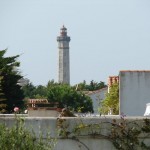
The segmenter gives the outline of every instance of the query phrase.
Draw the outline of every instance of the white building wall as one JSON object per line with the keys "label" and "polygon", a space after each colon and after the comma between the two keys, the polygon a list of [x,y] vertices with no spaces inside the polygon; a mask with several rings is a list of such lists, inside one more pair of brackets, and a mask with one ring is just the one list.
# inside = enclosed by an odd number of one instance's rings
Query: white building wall
{"label": "white building wall", "polygon": [[99,109],[101,101],[105,98],[106,93],[108,92],[108,88],[104,88],[96,91],[93,91],[89,94],[87,95],[92,99],[93,105],[94,114],[95,113],[99,113],[98,109]]}
{"label": "white building wall", "polygon": [[127,115],[130,116],[143,116],[145,111],[146,105],[146,104],[150,102],[150,71],[120,71],[120,77],[119,75],[120,83],[120,113],[122,112]]}

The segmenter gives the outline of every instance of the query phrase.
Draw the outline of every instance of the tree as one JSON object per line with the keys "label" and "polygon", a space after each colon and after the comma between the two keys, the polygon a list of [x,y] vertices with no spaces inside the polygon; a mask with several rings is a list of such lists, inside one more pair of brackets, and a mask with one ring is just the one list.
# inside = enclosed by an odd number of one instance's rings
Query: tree
{"label": "tree", "polygon": [[38,85],[35,90],[34,97],[37,98],[41,98],[45,99],[47,96],[47,90],[45,86],[39,85]]}
{"label": "tree", "polygon": [[93,112],[93,109],[92,102],[91,98],[85,95],[82,91],[89,90],[97,90],[106,87],[105,83],[101,81],[99,83],[92,80],[90,84],[87,84],[85,80],[84,79],[83,83],[80,83],[74,86],[70,86],[66,84],[64,84],[58,83],[53,81],[55,80],[50,80],[52,81],[49,81],[46,87],[41,85],[40,85],[36,87],[32,84],[29,84],[23,87],[24,94],[26,98],[26,99],[31,98],[46,98],[51,102],[59,102],[60,106],[63,107],[67,106],[76,111],[87,112]]}
{"label": "tree", "polygon": [[36,88],[32,83],[28,83],[28,84],[22,87],[22,89],[26,99],[30,98],[34,98]]}
{"label": "tree", "polygon": [[0,113],[5,113],[6,111],[6,105],[7,107],[6,103],[6,99],[2,89],[2,83],[1,85],[2,79],[4,77],[0,76]]}
{"label": "tree", "polygon": [[47,91],[46,87],[41,85],[35,86],[31,83],[26,84],[28,85],[23,86],[22,90],[23,90],[25,97],[25,99],[34,98],[40,99],[41,98],[46,98],[47,96]]}
{"label": "tree", "polygon": [[0,53],[0,76],[2,76],[1,83],[1,87],[3,92],[6,99],[6,103],[7,107],[6,108],[7,112],[12,112],[15,106],[22,107],[23,103],[23,99],[24,97],[22,89],[21,91],[21,86],[20,86],[17,84],[19,79],[23,78],[20,74],[20,73],[17,69],[20,65],[20,64],[16,59],[20,56],[18,55],[10,57],[4,57],[4,55],[6,52],[6,50],[1,50]]}
{"label": "tree", "polygon": [[79,91],[93,91],[101,89],[107,87],[107,85],[105,85],[105,83],[101,81],[99,82],[97,82],[93,80],[89,83],[91,84],[87,84],[85,80],[81,83],[77,84],[74,88],[78,90]]}
{"label": "tree", "polygon": [[87,96],[80,91],[76,91],[76,89],[75,88],[70,86],[67,84],[57,83],[53,81],[55,80],[50,80],[52,81],[49,81],[46,87],[41,85],[40,85],[36,87],[31,83],[23,87],[23,90],[25,95],[25,99],[32,98],[44,98],[48,99],[49,102],[57,102],[59,103],[59,107],[64,108],[64,107],[68,107],[73,110],[77,112],[79,111],[82,112],[93,112],[92,100]]}
{"label": "tree", "polygon": [[108,112],[112,111],[112,114],[116,114],[115,115],[119,114],[119,85],[120,84],[117,83],[113,84],[110,88],[110,89],[109,93],[106,94],[106,98],[103,100],[101,105],[100,112],[103,114],[108,114]]}
{"label": "tree", "polygon": [[62,107],[68,107],[73,110],[77,112],[78,112],[79,109],[82,112],[93,112],[92,100],[88,97],[86,96],[81,92],[76,91],[73,87],[71,87],[67,84],[51,83],[49,82],[47,86],[47,97],[50,102],[59,102],[61,108]]}

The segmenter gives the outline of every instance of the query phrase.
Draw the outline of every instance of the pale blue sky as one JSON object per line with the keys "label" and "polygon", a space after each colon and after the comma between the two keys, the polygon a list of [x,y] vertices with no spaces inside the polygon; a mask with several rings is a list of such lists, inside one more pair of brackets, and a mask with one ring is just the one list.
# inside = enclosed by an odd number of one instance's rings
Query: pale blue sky
{"label": "pale blue sky", "polygon": [[108,76],[114,75],[118,75],[119,70],[150,70],[150,0],[0,0],[0,49],[8,48],[7,56],[22,54],[19,59],[21,63],[20,69],[23,75],[30,80],[33,84],[38,85],[40,84],[45,85],[48,81],[53,79],[57,81],[58,48],[56,38],[59,34],[61,28],[63,24],[67,27],[69,36],[71,37],[70,48],[70,54],[71,84],[73,85],[84,80],[88,82],[92,80],[108,82],[107,81]]}

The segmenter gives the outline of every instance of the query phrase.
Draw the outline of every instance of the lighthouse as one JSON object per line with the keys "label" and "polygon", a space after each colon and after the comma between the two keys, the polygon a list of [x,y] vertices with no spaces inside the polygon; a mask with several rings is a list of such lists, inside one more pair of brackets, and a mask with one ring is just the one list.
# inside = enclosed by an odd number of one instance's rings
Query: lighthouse
{"label": "lighthouse", "polygon": [[70,37],[68,36],[67,35],[67,29],[63,24],[63,26],[60,30],[60,34],[57,38],[59,55],[58,64],[58,81],[59,83],[63,83],[70,84],[70,63],[69,48]]}

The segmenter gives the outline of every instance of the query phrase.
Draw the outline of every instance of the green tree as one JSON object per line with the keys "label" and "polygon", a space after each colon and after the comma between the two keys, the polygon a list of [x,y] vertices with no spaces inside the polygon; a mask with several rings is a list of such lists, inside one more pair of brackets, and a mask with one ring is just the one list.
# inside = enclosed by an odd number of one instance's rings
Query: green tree
{"label": "green tree", "polygon": [[30,98],[34,98],[36,88],[32,83],[28,83],[28,84],[22,87],[22,89],[26,99]]}
{"label": "green tree", "polygon": [[6,111],[6,105],[7,107],[6,103],[6,99],[2,89],[2,84],[1,86],[2,78],[4,77],[0,76],[0,113],[5,113]]}
{"label": "green tree", "polygon": [[22,89],[21,91],[21,86],[20,86],[17,84],[19,79],[23,78],[20,74],[20,73],[17,69],[20,65],[20,64],[16,59],[20,56],[18,55],[10,57],[4,57],[6,50],[1,50],[0,53],[0,76],[2,76],[1,83],[2,90],[6,99],[6,103],[7,107],[6,108],[7,112],[12,112],[14,107],[16,106],[21,107],[23,106],[23,99],[24,97]]}
{"label": "green tree", "polygon": [[45,87],[46,86],[38,85],[35,90],[34,95],[35,98],[47,98],[47,88]]}
{"label": "green tree", "polygon": [[[57,142],[58,141],[54,138],[52,138],[50,133],[47,129],[47,134],[45,134],[41,131],[39,131],[39,136],[37,136],[37,132],[36,134],[32,129],[32,131],[26,128],[25,124],[25,120],[22,118],[18,118],[16,115],[16,118],[14,118],[15,123],[13,124],[12,122],[11,127],[4,124],[0,123],[0,149],[7,150],[44,150],[52,150],[54,149]],[[32,128],[32,126],[29,127]]]}
{"label": "green tree", "polygon": [[93,80],[89,83],[91,84],[87,84],[85,80],[83,82],[78,84],[75,86],[73,87],[77,90],[80,91],[92,91],[101,89],[107,87],[107,85],[105,85],[105,83],[101,81],[99,82],[97,82]]}
{"label": "green tree", "polygon": [[62,84],[49,82],[47,86],[47,97],[50,102],[59,102],[61,108],[62,107],[68,107],[73,110],[77,112],[79,109],[82,112],[93,112],[92,100],[88,97],[86,96],[81,92],[77,91],[72,87],[66,84]]}
{"label": "green tree", "polygon": [[108,114],[108,111],[109,113],[111,109],[114,115],[115,113],[115,115],[119,114],[119,85],[120,84],[117,83],[113,84],[110,88],[109,93],[106,94],[106,98],[102,101],[100,111],[102,114]]}
{"label": "green tree", "polygon": [[22,87],[23,93],[24,91],[25,99],[34,98],[38,98],[36,99],[40,98],[38,99],[43,98],[47,98],[47,91],[46,87],[41,85],[35,86],[31,83],[28,84]]}
{"label": "green tree", "polygon": [[70,86],[66,84],[64,84],[58,83],[53,81],[55,80],[50,80],[52,81],[49,81],[46,87],[41,85],[37,86],[32,85],[34,84],[29,84],[23,87],[24,94],[26,98],[26,99],[31,98],[46,98],[51,102],[59,102],[60,106],[63,107],[67,106],[76,111],[87,112],[93,112],[92,100],[81,91],[90,90],[97,90],[106,87],[105,83],[101,81],[99,83],[92,80],[90,84],[87,84],[86,81],[83,81],[83,83],[80,83],[74,86]]}

